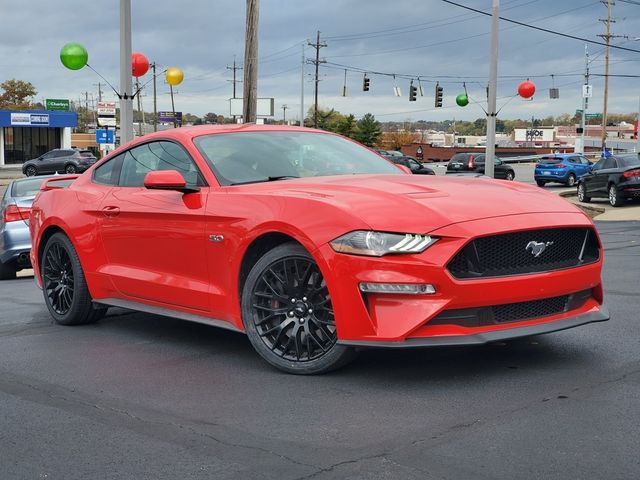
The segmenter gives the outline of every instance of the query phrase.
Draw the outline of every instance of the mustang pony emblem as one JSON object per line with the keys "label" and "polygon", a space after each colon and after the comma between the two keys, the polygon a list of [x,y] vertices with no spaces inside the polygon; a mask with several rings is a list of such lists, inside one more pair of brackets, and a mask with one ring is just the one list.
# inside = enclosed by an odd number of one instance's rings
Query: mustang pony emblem
{"label": "mustang pony emblem", "polygon": [[539,257],[545,250],[549,246],[555,244],[552,241],[548,242],[541,242],[531,241],[526,245],[525,250],[530,252],[535,257]]}

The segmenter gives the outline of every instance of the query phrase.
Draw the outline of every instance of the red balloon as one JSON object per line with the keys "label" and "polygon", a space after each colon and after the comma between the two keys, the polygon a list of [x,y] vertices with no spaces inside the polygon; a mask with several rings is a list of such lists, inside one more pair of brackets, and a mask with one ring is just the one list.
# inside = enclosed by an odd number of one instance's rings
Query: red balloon
{"label": "red balloon", "polygon": [[149,62],[147,58],[144,54],[135,51],[132,55],[132,75],[135,77],[139,77],[145,75],[149,69]]}
{"label": "red balloon", "polygon": [[528,80],[526,80],[519,84],[518,89],[518,94],[522,97],[526,99],[531,98],[534,94],[536,89],[535,84]]}

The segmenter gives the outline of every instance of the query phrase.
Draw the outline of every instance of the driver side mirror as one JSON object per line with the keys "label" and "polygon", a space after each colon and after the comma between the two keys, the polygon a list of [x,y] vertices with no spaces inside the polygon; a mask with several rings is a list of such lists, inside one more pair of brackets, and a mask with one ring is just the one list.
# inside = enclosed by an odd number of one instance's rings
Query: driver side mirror
{"label": "driver side mirror", "polygon": [[188,187],[184,178],[177,170],[161,170],[159,171],[151,171],[147,173],[144,179],[144,185],[146,189],[169,190],[179,191],[183,193],[193,193],[201,190],[197,187]]}

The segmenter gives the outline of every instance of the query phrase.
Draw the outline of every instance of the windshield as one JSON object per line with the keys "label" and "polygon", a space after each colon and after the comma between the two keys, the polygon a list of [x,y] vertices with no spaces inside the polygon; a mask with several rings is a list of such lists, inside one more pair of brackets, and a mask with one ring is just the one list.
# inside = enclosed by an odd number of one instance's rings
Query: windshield
{"label": "windshield", "polygon": [[229,185],[295,178],[332,175],[373,174],[404,174],[401,170],[371,151],[358,144],[337,136],[313,132],[247,132],[209,135],[196,138],[194,143],[209,164],[221,185]]}
{"label": "windshield", "polygon": [[12,197],[31,197],[36,195],[44,181],[50,177],[42,177],[40,178],[20,180],[14,182],[12,187],[11,194]]}

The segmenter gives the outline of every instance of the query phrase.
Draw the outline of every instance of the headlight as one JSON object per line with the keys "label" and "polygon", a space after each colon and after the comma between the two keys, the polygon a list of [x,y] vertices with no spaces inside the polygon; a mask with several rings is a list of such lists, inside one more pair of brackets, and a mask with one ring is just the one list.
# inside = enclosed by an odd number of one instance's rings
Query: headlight
{"label": "headlight", "polygon": [[372,256],[381,256],[389,254],[420,253],[437,241],[437,238],[428,235],[410,234],[401,234],[372,231],[356,231],[345,234],[329,243],[336,252]]}

